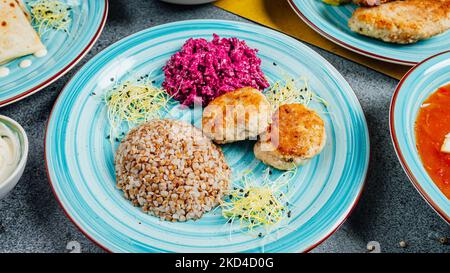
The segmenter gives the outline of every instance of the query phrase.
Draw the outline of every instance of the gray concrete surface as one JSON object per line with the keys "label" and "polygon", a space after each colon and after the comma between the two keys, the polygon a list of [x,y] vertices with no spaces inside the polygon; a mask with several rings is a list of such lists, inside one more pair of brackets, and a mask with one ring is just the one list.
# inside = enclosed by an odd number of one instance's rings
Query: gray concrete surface
{"label": "gray concrete surface", "polygon": [[[216,18],[240,21],[245,20],[209,5],[193,7],[183,7],[167,4],[154,0],[111,0],[109,17],[104,31],[99,40],[87,57],[68,74],[49,87],[32,96],[14,104],[0,109],[0,114],[12,117],[24,126],[30,138],[30,154],[25,173],[18,185],[8,197],[0,202],[0,252],[68,252],[66,246],[69,241],[79,241],[82,252],[101,252],[102,250],[84,236],[67,218],[57,203],[48,183],[44,161],[44,139],[46,122],[55,99],[67,81],[85,62],[107,46],[128,35],[149,27],[173,21],[202,18]],[[324,57],[340,71],[354,89],[366,114],[371,136],[372,155],[368,177],[362,197],[353,213],[342,227],[312,252],[366,252],[366,246],[369,241],[380,242],[381,252],[450,252],[450,246],[440,244],[436,238],[443,236],[450,237],[450,227],[421,198],[405,175],[395,155],[390,138],[388,124],[388,114],[390,98],[395,88],[397,81],[317,48],[310,46],[317,52]],[[409,245],[405,248],[400,248],[398,243],[403,240]]]}

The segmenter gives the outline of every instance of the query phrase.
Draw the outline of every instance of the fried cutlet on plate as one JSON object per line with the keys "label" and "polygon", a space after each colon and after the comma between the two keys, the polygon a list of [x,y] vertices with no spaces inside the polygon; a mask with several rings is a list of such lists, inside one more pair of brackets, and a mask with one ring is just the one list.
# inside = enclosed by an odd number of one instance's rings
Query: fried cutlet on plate
{"label": "fried cutlet on plate", "polygon": [[290,170],[306,162],[321,152],[325,145],[326,141],[326,134],[324,121],[317,113],[301,104],[295,103],[293,104],[287,104],[280,106],[278,110],[274,113],[271,125],[267,129],[260,137],[259,141],[255,144],[254,149],[255,156],[266,164],[281,170]]}
{"label": "fried cutlet on plate", "polygon": [[393,43],[406,44],[414,43],[420,40],[427,39],[444,32],[450,28],[450,0],[406,0],[402,1],[396,1],[388,3],[375,7],[363,7],[356,9],[349,21],[349,26],[351,30],[360,34]]}
{"label": "fried cutlet on plate", "polygon": [[205,134],[219,144],[229,143],[249,139],[254,139],[268,127],[271,117],[271,109],[270,104],[264,95],[259,90],[249,87],[245,87],[223,94],[212,101],[204,110],[202,118],[202,129]]}

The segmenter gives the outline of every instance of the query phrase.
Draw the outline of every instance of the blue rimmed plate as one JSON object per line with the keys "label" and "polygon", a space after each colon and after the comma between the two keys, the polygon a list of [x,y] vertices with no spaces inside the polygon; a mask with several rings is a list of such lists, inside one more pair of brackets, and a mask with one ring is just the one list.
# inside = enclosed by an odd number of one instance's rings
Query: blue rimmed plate
{"label": "blue rimmed plate", "polygon": [[[369,136],[364,114],[352,89],[339,73],[326,61],[316,53],[299,42],[282,34],[259,26],[229,21],[203,20],[193,20],[162,25],[142,31],[114,44],[89,61],[70,81],[56,102],[48,123],[45,148],[49,178],[57,198],[68,215],[85,234],[105,249],[116,252],[291,252],[310,250],[334,232],[347,217],[356,203],[362,190],[369,162]],[[113,159],[114,149],[107,138],[110,130],[102,97],[113,84],[110,79],[122,80],[148,74],[159,86],[164,78],[162,68],[173,53],[178,51],[186,40],[192,37],[212,39],[212,33],[225,37],[236,37],[246,41],[250,47],[258,48],[264,73],[271,80],[281,79],[288,73],[292,75],[303,75],[309,78],[309,86],[320,96],[330,103],[328,111],[319,103],[311,104],[325,120],[329,140],[323,152],[308,164],[301,168],[291,185],[289,194],[293,209],[289,225],[263,238],[255,238],[239,231],[238,227],[226,223],[219,210],[207,214],[196,222],[175,223],[165,222],[143,213],[129,203],[115,186]],[[236,175],[251,169],[256,176],[261,176],[265,166],[254,158],[252,141],[223,146],[226,159]],[[172,117],[181,118],[185,116],[181,109],[171,111]],[[194,115],[194,124],[198,124],[200,115]]]}
{"label": "blue rimmed plate", "polygon": [[426,201],[441,215],[443,219],[450,223],[450,200],[442,193],[429,176],[422,163],[416,147],[415,134],[415,122],[420,107],[426,99],[440,87],[450,83],[450,51],[439,54],[428,59],[411,69],[403,78],[399,84],[392,98],[390,110],[390,127],[393,143],[399,159],[406,173],[413,184]]}
{"label": "blue rimmed plate", "polygon": [[407,45],[403,45],[388,43],[360,35],[351,31],[348,25],[348,21],[357,7],[353,4],[338,6],[334,6],[326,4],[321,0],[288,0],[290,4],[295,11],[304,22],[324,37],[341,46],[350,50],[369,57],[389,62],[406,65],[414,65],[429,57],[441,52],[448,50],[450,47],[450,31],[426,40],[413,44]]}
{"label": "blue rimmed plate", "polygon": [[[47,48],[48,52],[47,56],[42,58],[38,58],[31,56],[20,58],[6,64],[2,65],[10,69],[10,74],[6,77],[0,79],[0,107],[14,102],[24,98],[46,87],[61,77],[77,64],[88,52],[92,47],[100,35],[106,22],[108,10],[108,0],[100,0],[96,1],[84,0],[73,1],[66,0],[62,1],[69,3],[71,8],[72,23],[67,34],[61,31],[50,31],[44,34],[41,40]],[[22,59],[31,59],[33,63],[30,67],[23,69],[18,66]]]}

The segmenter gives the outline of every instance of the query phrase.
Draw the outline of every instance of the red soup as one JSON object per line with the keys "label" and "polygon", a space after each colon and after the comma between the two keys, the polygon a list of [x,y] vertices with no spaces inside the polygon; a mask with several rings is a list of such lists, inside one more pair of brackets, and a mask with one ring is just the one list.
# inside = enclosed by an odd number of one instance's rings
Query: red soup
{"label": "red soup", "polygon": [[450,199],[450,153],[446,152],[443,146],[446,136],[450,134],[450,84],[440,88],[427,99],[422,105],[417,118],[415,128],[417,148],[425,168],[432,179],[448,199]]}

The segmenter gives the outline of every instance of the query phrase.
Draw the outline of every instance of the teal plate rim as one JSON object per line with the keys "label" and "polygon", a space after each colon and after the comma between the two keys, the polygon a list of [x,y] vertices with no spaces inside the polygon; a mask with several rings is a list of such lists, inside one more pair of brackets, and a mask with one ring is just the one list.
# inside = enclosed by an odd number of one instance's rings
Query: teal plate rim
{"label": "teal plate rim", "polygon": [[374,53],[352,45],[331,35],[325,31],[320,28],[304,15],[295,2],[297,0],[287,0],[289,4],[294,11],[302,20],[304,22],[310,27],[322,36],[336,44],[341,46],[349,50],[362,55],[368,57],[378,60],[385,61],[391,63],[409,66],[413,66],[421,62],[394,58],[381,55]]}
{"label": "teal plate rim", "polygon": [[107,19],[109,8],[109,0],[104,0],[105,7],[100,24],[96,32],[92,38],[83,50],[72,60],[64,67],[60,71],[56,72],[53,76],[34,86],[28,90],[21,93],[17,95],[0,101],[0,108],[18,101],[23,99],[34,94],[39,91],[47,87],[56,81],[67,73],[77,64],[81,61],[92,48],[100,36],[105,26]]}
{"label": "teal plate rim", "polygon": [[[48,180],[53,193],[58,203],[69,220],[89,239],[102,249],[108,252],[115,252],[105,246],[98,240],[97,240],[81,227],[73,217],[69,213],[56,191],[49,166],[48,139],[52,117],[54,117],[55,109],[58,104],[62,100],[62,96],[69,85],[81,71],[91,64],[101,58],[103,54],[118,44],[128,39],[143,33],[151,29],[155,29],[185,22],[206,22],[229,23],[241,25],[247,25],[266,29],[268,31],[278,35],[282,35],[298,43],[303,44],[297,40],[281,33],[261,26],[245,23],[227,20],[195,19],[197,20],[190,20],[178,21],[148,28],[125,37],[104,49],[80,68],[71,78],[66,84],[58,96],[52,108],[47,122],[44,143],[44,157]],[[360,199],[366,184],[370,159],[371,158],[370,147],[370,133],[368,129],[364,111],[361,106],[359,101],[350,86],[349,86],[356,102],[363,119],[363,128],[366,133],[366,142],[367,148],[366,161],[360,182],[359,188],[356,193],[352,201],[347,206],[346,210],[343,214],[341,220],[336,222],[328,232],[313,244],[302,250],[302,252],[308,252],[315,248],[332,235],[337,230],[341,227],[354,210]],[[321,59],[327,64],[341,77],[344,82],[347,82],[338,71],[321,56],[318,53],[316,57]]]}
{"label": "teal plate rim", "polygon": [[403,85],[409,78],[419,68],[428,64],[429,62],[442,55],[450,54],[450,50],[436,54],[424,60],[409,70],[401,80],[397,86],[392,96],[390,105],[389,120],[389,125],[392,143],[397,156],[405,173],[415,188],[422,197],[436,212],[439,216],[449,224],[450,224],[450,215],[448,214],[441,208],[438,205],[428,193],[424,189],[412,170],[409,166],[407,161],[400,147],[398,140],[397,134],[395,128],[395,109],[398,95],[402,89]]}

